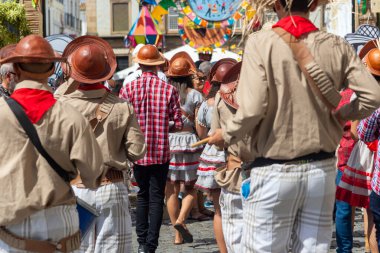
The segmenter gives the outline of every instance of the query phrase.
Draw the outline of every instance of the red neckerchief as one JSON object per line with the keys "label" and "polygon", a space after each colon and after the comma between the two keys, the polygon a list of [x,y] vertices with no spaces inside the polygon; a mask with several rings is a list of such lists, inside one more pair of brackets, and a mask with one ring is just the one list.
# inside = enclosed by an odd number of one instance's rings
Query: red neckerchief
{"label": "red neckerchief", "polygon": [[93,90],[106,89],[107,91],[111,91],[109,89],[102,84],[100,83],[98,83],[96,84],[80,85],[78,88],[78,90],[82,90],[87,91]]}
{"label": "red neckerchief", "polygon": [[24,109],[26,114],[33,124],[37,123],[50,108],[55,104],[56,100],[53,95],[50,91],[37,89],[25,88],[21,88],[16,90],[12,93],[11,97],[19,103]]}
{"label": "red neckerchief", "polygon": [[284,18],[283,18],[276,23],[276,24],[272,26],[273,28],[278,27],[279,27],[285,30],[291,34],[295,37],[298,38],[305,34],[318,30],[318,28],[309,20],[303,17],[299,16],[288,16]]}

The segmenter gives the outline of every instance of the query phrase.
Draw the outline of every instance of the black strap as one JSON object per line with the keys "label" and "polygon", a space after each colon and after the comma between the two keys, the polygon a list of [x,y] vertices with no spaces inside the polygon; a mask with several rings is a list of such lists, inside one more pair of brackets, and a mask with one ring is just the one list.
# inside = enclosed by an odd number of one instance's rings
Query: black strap
{"label": "black strap", "polygon": [[69,182],[70,180],[68,173],[57,163],[55,161],[46,151],[43,147],[40,140],[37,132],[33,124],[27,116],[22,107],[12,98],[7,98],[9,99],[5,99],[13,113],[14,113],[20,124],[23,128],[33,144],[39,152],[46,160],[53,169],[64,181]]}

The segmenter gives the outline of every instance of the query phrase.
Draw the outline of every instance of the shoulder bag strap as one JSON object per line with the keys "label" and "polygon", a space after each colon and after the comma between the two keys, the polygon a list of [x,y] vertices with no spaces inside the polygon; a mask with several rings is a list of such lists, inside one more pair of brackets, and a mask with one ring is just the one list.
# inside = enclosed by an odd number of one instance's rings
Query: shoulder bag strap
{"label": "shoulder bag strap", "polygon": [[318,82],[315,81],[308,71],[306,67],[310,63],[314,62],[314,58],[308,48],[304,42],[296,38],[292,34],[279,27],[277,27],[272,29],[276,33],[285,41],[292,51],[294,57],[298,64],[298,65],[305,76],[310,87],[313,91],[320,99],[330,110],[334,110],[338,105],[342,96],[338,92],[330,81],[326,87],[320,87]]}
{"label": "shoulder bag strap", "polygon": [[43,147],[40,140],[37,132],[33,124],[27,116],[22,107],[12,98],[8,98],[6,101],[22,127],[31,141],[35,147],[39,152],[46,160],[53,169],[65,182],[69,182],[70,180],[68,173],[49,155]]}
{"label": "shoulder bag strap", "polygon": [[109,115],[111,112],[114,105],[117,101],[117,97],[109,92],[107,91],[103,97],[101,102],[96,108],[95,113],[95,117],[89,121],[91,126],[94,132],[99,123],[100,123],[106,119]]}

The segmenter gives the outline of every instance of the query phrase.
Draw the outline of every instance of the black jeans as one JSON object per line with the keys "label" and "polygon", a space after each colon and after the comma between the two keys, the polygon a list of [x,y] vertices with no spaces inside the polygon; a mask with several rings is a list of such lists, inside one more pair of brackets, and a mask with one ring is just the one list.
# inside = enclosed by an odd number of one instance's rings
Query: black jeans
{"label": "black jeans", "polygon": [[163,217],[163,209],[165,193],[165,188],[169,166],[169,162],[164,164],[150,165],[148,166],[134,165],[134,176],[140,189],[137,195],[136,226],[137,241],[140,244],[146,245],[150,252],[154,252],[158,246],[158,239]]}
{"label": "black jeans", "polygon": [[374,222],[376,230],[376,237],[378,245],[379,250],[380,248],[380,196],[376,194],[376,193],[372,191],[370,195],[370,210],[371,210],[373,214]]}

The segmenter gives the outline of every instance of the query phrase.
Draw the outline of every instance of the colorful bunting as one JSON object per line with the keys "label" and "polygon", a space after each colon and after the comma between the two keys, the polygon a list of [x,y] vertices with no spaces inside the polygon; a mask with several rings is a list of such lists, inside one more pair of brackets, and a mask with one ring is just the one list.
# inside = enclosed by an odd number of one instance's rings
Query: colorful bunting
{"label": "colorful bunting", "polygon": [[33,0],[31,1],[33,8],[37,9],[39,0]]}
{"label": "colorful bunting", "polygon": [[124,40],[126,48],[131,46],[134,47],[138,44],[147,44],[158,45],[162,38],[162,33],[159,28],[157,23],[152,17],[147,6],[143,6],[139,14],[138,18],[133,25],[129,33]]}
{"label": "colorful bunting", "polygon": [[176,7],[175,3],[171,0],[163,0],[153,9],[152,13],[152,17],[157,21],[160,23],[162,22],[162,17],[167,14],[168,14],[168,9],[171,7]]}

